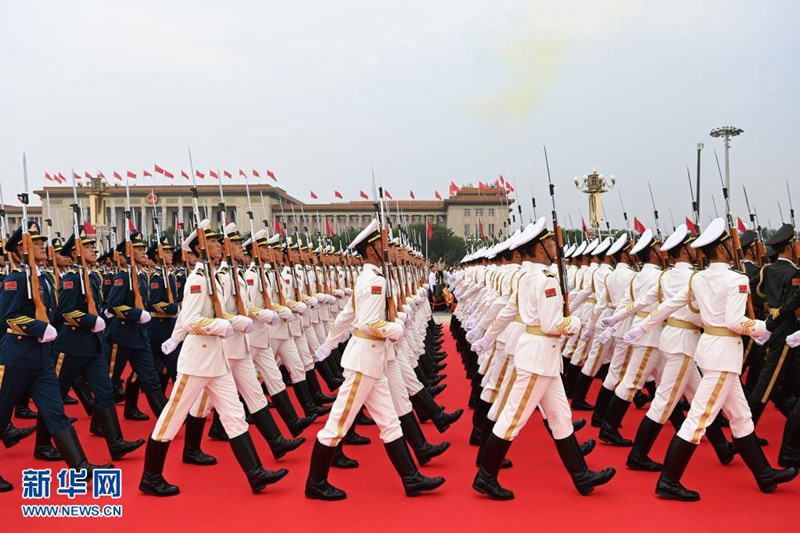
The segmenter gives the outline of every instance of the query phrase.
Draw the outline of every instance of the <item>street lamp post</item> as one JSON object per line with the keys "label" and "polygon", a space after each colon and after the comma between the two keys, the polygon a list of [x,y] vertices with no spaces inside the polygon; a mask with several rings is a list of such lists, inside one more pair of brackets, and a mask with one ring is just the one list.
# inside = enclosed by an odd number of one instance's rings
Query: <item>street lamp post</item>
{"label": "street lamp post", "polygon": [[589,213],[590,223],[596,235],[599,235],[599,229],[602,218],[602,199],[601,195],[614,187],[617,181],[615,176],[611,176],[607,179],[602,175],[598,173],[595,166],[591,174],[582,176],[582,178],[574,177],[574,183],[577,189],[585,194],[589,195]]}
{"label": "street lamp post", "polygon": [[729,160],[730,138],[740,135],[743,131],[742,129],[731,126],[725,126],[712,130],[709,135],[716,138],[722,137],[724,141],[725,153],[725,186],[728,191],[730,191],[730,169]]}

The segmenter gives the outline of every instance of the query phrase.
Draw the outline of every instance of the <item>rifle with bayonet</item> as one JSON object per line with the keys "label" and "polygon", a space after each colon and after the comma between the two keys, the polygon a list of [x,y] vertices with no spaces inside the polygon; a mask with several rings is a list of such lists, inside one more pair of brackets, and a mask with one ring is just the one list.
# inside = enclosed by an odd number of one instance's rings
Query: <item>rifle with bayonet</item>
{"label": "rifle with bayonet", "polygon": [[751,208],[746,188],[743,184],[743,190],[747,209],[752,229],[753,227],[756,235],[755,243],[754,243],[756,250],[756,261],[759,266],[763,266],[766,253],[762,235],[762,229],[754,212]]}
{"label": "rifle with bayonet", "polygon": [[80,215],[81,215],[77,194],[76,182],[74,172],[73,173],[72,179],[73,197],[73,204],[71,205],[73,212],[73,232],[75,236],[75,241],[76,263],[79,273],[80,286],[81,292],[86,298],[88,312],[97,316],[98,312],[91,285],[89,270],[84,264],[83,255],[83,246],[80,229],[81,225]]}
{"label": "rifle with bayonet", "polygon": [[[174,298],[171,286],[170,275],[166,262],[164,249],[161,240],[161,233],[158,215],[155,203],[152,204],[152,212],[153,226],[156,238],[156,243],[159,259],[159,263],[158,267],[161,271],[165,286],[165,289],[168,303],[174,303]],[[153,194],[152,189],[150,194]]]}
{"label": "rifle with bayonet", "polygon": [[22,205],[22,237],[21,241],[22,251],[22,267],[25,271],[26,277],[26,286],[28,298],[33,302],[35,311],[35,319],[45,322],[49,324],[49,318],[45,304],[42,298],[42,289],[40,283],[38,266],[33,251],[33,244],[28,225],[28,215],[27,210],[29,202],[29,187],[27,169],[26,154],[23,155],[24,193],[17,195]]}
{"label": "rifle with bayonet", "polygon": [[552,212],[553,230],[555,234],[556,242],[557,264],[560,284],[563,297],[563,315],[566,317],[570,315],[569,304],[569,289],[568,285],[566,264],[564,255],[562,229],[558,221],[558,217],[555,200],[555,187],[552,182],[546,146],[543,145],[548,181],[549,192],[552,205]]}
{"label": "rifle with bayonet", "polygon": [[220,209],[220,223],[222,228],[223,240],[223,251],[229,271],[229,275],[231,282],[232,292],[237,309],[238,316],[248,316],[248,311],[244,304],[244,300],[241,293],[241,288],[239,284],[239,276],[238,265],[233,255],[231,242],[227,230],[227,216],[222,181],[218,180],[219,187],[220,201],[218,205]]}

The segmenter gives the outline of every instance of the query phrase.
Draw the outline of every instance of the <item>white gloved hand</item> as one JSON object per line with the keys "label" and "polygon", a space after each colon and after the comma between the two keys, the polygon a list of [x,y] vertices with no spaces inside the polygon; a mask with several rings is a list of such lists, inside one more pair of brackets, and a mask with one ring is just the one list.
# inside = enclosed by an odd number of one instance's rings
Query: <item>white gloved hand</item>
{"label": "white gloved hand", "polygon": [[474,328],[470,329],[466,335],[466,339],[469,343],[473,343],[482,337],[484,332],[480,326],[475,326]]}
{"label": "white gloved hand", "polygon": [[644,329],[638,326],[636,326],[625,333],[623,339],[626,343],[630,344],[634,344],[638,342],[644,335],[646,333]]}
{"label": "white gloved hand", "polygon": [[[764,334],[760,337],[758,338],[754,338],[755,343],[759,345],[760,346],[762,346],[768,342],[771,337],[772,333],[768,330],[765,330]],[[788,336],[787,338],[787,344],[788,342]]]}
{"label": "white gloved hand", "polygon": [[480,354],[488,350],[492,343],[491,343],[489,339],[485,338],[481,338],[471,345],[473,350],[476,354]]}
{"label": "white gloved hand", "polygon": [[289,308],[285,307],[280,307],[277,313],[280,319],[287,321],[287,322],[292,320],[293,314],[291,310]]}
{"label": "white gloved hand", "polygon": [[349,287],[344,289],[345,294],[348,296],[352,295],[353,291],[351,287],[350,289]]}
{"label": "white gloved hand", "polygon": [[315,297],[308,297],[303,303],[307,305],[310,309],[315,309],[319,302],[319,300]]}
{"label": "white gloved hand", "polygon": [[142,311],[140,317],[139,322],[140,324],[144,324],[148,323],[151,319],[151,317],[150,313],[146,311]]}
{"label": "white gloved hand", "polygon": [[323,342],[316,351],[315,356],[316,361],[320,362],[326,359],[330,355],[332,351],[332,347]]}
{"label": "white gloved hand", "polygon": [[106,326],[105,322],[102,318],[98,316],[95,323],[94,327],[92,328],[92,332],[94,333],[98,333],[104,331]]}
{"label": "white gloved hand", "polygon": [[615,331],[613,327],[608,327],[599,335],[598,340],[601,344],[605,344],[609,342],[612,338]]}
{"label": "white gloved hand", "polygon": [[346,295],[345,291],[344,291],[341,289],[336,289],[334,292],[335,297],[340,299],[345,297]]}
{"label": "white gloved hand", "polygon": [[791,334],[786,337],[786,344],[791,348],[795,348],[800,346],[800,331]]}
{"label": "white gloved hand", "polygon": [[582,340],[587,342],[590,341],[594,334],[594,329],[592,328],[586,328],[582,334],[581,337]]}
{"label": "white gloved hand", "polygon": [[234,329],[232,324],[228,324],[225,334],[224,333],[223,338],[228,338],[232,337],[234,333]]}
{"label": "white gloved hand", "polygon": [[278,325],[280,321],[281,317],[280,317],[279,313],[273,312],[272,315],[269,325],[274,326]]}
{"label": "white gloved hand", "polygon": [[255,319],[261,322],[271,323],[273,321],[273,317],[277,315],[275,312],[269,309],[262,309],[254,313]]}
{"label": "white gloved hand", "polygon": [[614,315],[601,319],[601,325],[606,328],[612,327],[618,323],[618,320]]}
{"label": "white gloved hand", "polygon": [[172,338],[170,338],[163,342],[161,346],[162,352],[166,355],[170,354],[176,349],[180,342]]}
{"label": "white gloved hand", "polygon": [[48,324],[42,337],[38,342],[44,343],[48,343],[54,341],[57,337],[57,331],[52,325]]}
{"label": "white gloved hand", "polygon": [[308,310],[308,306],[304,303],[300,302],[297,302],[292,309],[292,310],[300,315],[304,315]]}
{"label": "white gloved hand", "polygon": [[253,320],[248,317],[243,317],[247,320],[244,327],[243,332],[244,334],[251,333],[254,329],[254,324]]}

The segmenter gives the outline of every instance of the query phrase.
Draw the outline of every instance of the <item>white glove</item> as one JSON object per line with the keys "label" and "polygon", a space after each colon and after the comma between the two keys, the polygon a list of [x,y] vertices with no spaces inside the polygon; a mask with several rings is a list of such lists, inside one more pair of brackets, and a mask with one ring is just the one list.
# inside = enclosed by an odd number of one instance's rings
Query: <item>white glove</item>
{"label": "white glove", "polygon": [[162,352],[166,355],[170,354],[176,349],[180,342],[172,338],[170,338],[163,342],[161,346]]}
{"label": "white glove", "polygon": [[243,333],[247,334],[252,332],[254,329],[254,324],[253,320],[246,316],[247,320],[247,321],[244,327]]}
{"label": "white glove", "polygon": [[484,337],[476,341],[472,346],[473,351],[480,354],[488,350],[492,343],[491,344],[490,340]]}
{"label": "white glove", "polygon": [[476,322],[474,318],[470,318],[466,323],[465,325],[468,331],[472,330],[476,325],[475,321]]}
{"label": "white glove", "polygon": [[343,298],[346,296],[345,291],[344,291],[341,289],[336,289],[334,292],[335,297],[338,298]]}
{"label": "white glove", "polygon": [[146,311],[142,311],[140,317],[139,322],[140,324],[144,324],[148,323],[151,319],[151,317],[150,313]]}
{"label": "white glove", "polygon": [[345,294],[348,296],[352,295],[353,291],[351,287],[350,289],[349,287],[344,289]]}
{"label": "white glove", "polygon": [[800,345],[800,330],[786,337],[786,344],[791,348],[795,348]]}
{"label": "white glove", "polygon": [[44,343],[48,343],[56,340],[57,335],[57,331],[52,325],[48,324],[42,337],[38,342]]}
{"label": "white glove", "polygon": [[[768,342],[772,334],[773,333],[768,330],[766,330],[764,334],[759,338],[754,338],[755,343],[759,345],[760,346],[762,346]],[[788,343],[788,336],[787,338],[787,345]]]}
{"label": "white glove", "polygon": [[95,333],[103,332],[106,326],[105,322],[102,318],[98,316],[95,323],[94,327],[92,328],[92,332]]}
{"label": "white glove", "polygon": [[257,320],[261,322],[272,323],[273,319],[277,314],[273,311],[269,309],[262,309],[253,314]]}
{"label": "white glove", "polygon": [[274,326],[278,325],[280,321],[280,317],[279,313],[273,312],[272,315],[269,325]]}
{"label": "white glove", "polygon": [[316,308],[317,304],[318,306],[319,300],[315,297],[309,297],[302,303],[304,303],[309,307],[312,309]]}
{"label": "white glove", "polygon": [[625,333],[623,339],[626,343],[631,344],[637,343],[644,335],[646,333],[644,329],[638,326],[636,326]]}
{"label": "white glove", "polygon": [[232,324],[228,324],[227,329],[224,335],[223,334],[223,338],[229,338],[234,335],[234,330]]}
{"label": "white glove", "polygon": [[609,342],[612,338],[615,331],[613,327],[608,327],[599,335],[598,340],[601,344],[605,344]]}
{"label": "white glove", "polygon": [[296,320],[299,315],[295,314],[296,313],[291,313],[291,315],[287,320],[287,322],[292,322]]}
{"label": "white glove", "polygon": [[581,336],[581,339],[588,342],[593,336],[594,334],[594,329],[592,328],[586,328]]}
{"label": "white glove", "polygon": [[320,362],[326,359],[330,355],[332,351],[332,347],[323,342],[316,351],[315,356],[316,361]]}
{"label": "white glove", "polygon": [[295,312],[301,315],[303,315],[308,311],[308,307],[305,303],[299,302],[295,304],[295,306],[291,309]]}
{"label": "white glove", "polygon": [[282,319],[288,322],[292,320],[293,314],[291,310],[289,308],[285,307],[280,307],[277,313],[280,319]]}
{"label": "white glove", "polygon": [[602,319],[601,320],[601,325],[606,328],[612,327],[618,323],[618,319],[613,315],[612,316],[606,317]]}
{"label": "white glove", "polygon": [[484,332],[480,326],[475,326],[474,328],[470,329],[466,335],[466,340],[471,343],[473,343],[482,337]]}

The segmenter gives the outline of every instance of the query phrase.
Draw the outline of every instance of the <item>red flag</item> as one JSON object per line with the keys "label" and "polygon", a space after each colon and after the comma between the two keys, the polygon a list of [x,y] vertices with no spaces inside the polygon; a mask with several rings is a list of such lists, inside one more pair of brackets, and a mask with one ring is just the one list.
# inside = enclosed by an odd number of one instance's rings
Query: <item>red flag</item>
{"label": "red flag", "polygon": [[313,199],[318,199],[317,195],[312,191],[314,190],[310,191],[310,197]]}
{"label": "red flag", "polygon": [[384,189],[384,192],[387,198],[391,200],[393,200],[393,198],[389,192],[389,191]]}
{"label": "red flag", "polygon": [[45,179],[52,182],[55,181],[50,175],[49,173],[45,172]]}
{"label": "red flag", "polygon": [[214,170],[210,170],[209,172],[209,176],[216,179],[219,179],[219,175]]}
{"label": "red flag", "polygon": [[200,178],[200,179],[204,179],[205,176],[206,175],[198,170],[196,170],[196,176]]}
{"label": "red flag", "polygon": [[261,177],[260,176],[257,170],[255,169],[253,169],[252,174],[253,172],[253,176],[257,177]]}
{"label": "red flag", "polygon": [[510,192],[514,192],[515,189],[514,188],[511,184],[511,183],[507,181],[505,185],[507,190]]}
{"label": "red flag", "polygon": [[343,199],[343,197],[341,193],[339,191],[335,190],[334,193],[334,195],[336,198]]}
{"label": "red flag", "polygon": [[740,217],[737,217],[737,228],[740,233],[746,231],[747,231],[747,227]]}
{"label": "red flag", "polygon": [[276,215],[274,224],[275,228],[275,231],[285,236],[286,234],[277,216]]}
{"label": "red flag", "polygon": [[239,175],[246,178],[247,176],[247,175],[241,168],[239,171]]}
{"label": "red flag", "polygon": [[81,180],[82,178],[79,174],[74,171],[73,172],[73,177],[77,180]]}
{"label": "red flag", "polygon": [[114,171],[113,173],[113,177],[118,180],[121,181],[123,181],[123,179],[121,175],[118,172]]}
{"label": "red flag", "polygon": [[98,171],[98,172],[97,176],[101,178],[106,179],[104,175],[101,171]]}
{"label": "red flag", "polygon": [[171,179],[175,178],[174,177],[174,174],[170,172],[165,170],[164,173],[165,177]]}
{"label": "red flag", "polygon": [[232,179],[232,175],[229,171],[225,170],[224,169],[223,174],[224,176],[230,179]]}
{"label": "red flag", "polygon": [[92,235],[96,234],[94,229],[90,224],[88,220],[85,220],[83,224],[84,225],[84,229],[87,235]]}
{"label": "red flag", "polygon": [[143,172],[143,176],[146,177],[152,177],[152,175],[149,171],[145,170]]}
{"label": "red flag", "polygon": [[163,175],[165,174],[165,170],[159,166],[160,165],[155,164],[154,169],[154,171]]}
{"label": "red flag", "polygon": [[439,192],[437,191],[435,191],[435,197],[439,200],[440,200],[441,202],[442,198]]}
{"label": "red flag", "polygon": [[479,181],[478,184],[479,190],[488,190],[489,188],[487,184],[485,184],[481,181]]}
{"label": "red flag", "polygon": [[685,219],[685,223],[687,227],[687,229],[694,235],[698,234],[697,233],[697,228],[695,224],[687,217]]}
{"label": "red flag", "polygon": [[86,179],[92,179],[92,178],[91,174],[87,171],[86,170],[84,176],[85,174]]}
{"label": "red flag", "polygon": [[364,199],[369,199],[369,197],[364,191],[360,191],[360,197]]}
{"label": "red flag", "polygon": [[328,237],[332,237],[334,235],[334,231],[332,227],[328,218],[329,217],[325,217],[325,222],[326,232],[328,236]]}
{"label": "red flag", "polygon": [[60,180],[59,182],[61,183],[65,183],[66,181],[66,179],[60,171],[58,174],[58,176]]}
{"label": "red flag", "polygon": [[415,196],[413,190],[410,190],[410,195],[411,199],[415,199]]}
{"label": "red flag", "polygon": [[582,224],[582,229],[587,239],[591,238],[590,237],[590,234],[588,229],[583,218],[584,217],[581,218]]}
{"label": "red flag", "polygon": [[426,218],[426,227],[427,231],[428,239],[432,239],[433,233],[432,225],[431,224],[430,220]]}
{"label": "red flag", "polygon": [[453,197],[456,193],[460,191],[460,189],[452,180],[449,187],[449,195]]}
{"label": "red flag", "polygon": [[483,239],[485,238],[482,222],[482,221],[483,220],[479,219],[479,234],[482,240]]}
{"label": "red flag", "polygon": [[505,181],[503,176],[502,173],[499,177],[499,183],[503,186],[505,186]]}
{"label": "red flag", "polygon": [[645,232],[646,228],[642,222],[637,219],[639,218],[634,217],[634,230],[640,234],[641,234]]}
{"label": "red flag", "polygon": [[186,179],[190,179],[190,178],[187,173],[183,170],[181,170],[181,176]]}
{"label": "red flag", "polygon": [[127,171],[126,176],[129,178],[134,179],[136,178],[136,174],[131,171]]}
{"label": "red flag", "polygon": [[272,171],[268,170],[267,171],[266,173],[268,177],[277,182],[277,179],[275,175]]}
{"label": "red flag", "polygon": [[129,219],[128,221],[129,225],[129,229],[131,232],[135,232],[136,230],[136,228],[132,219]]}

